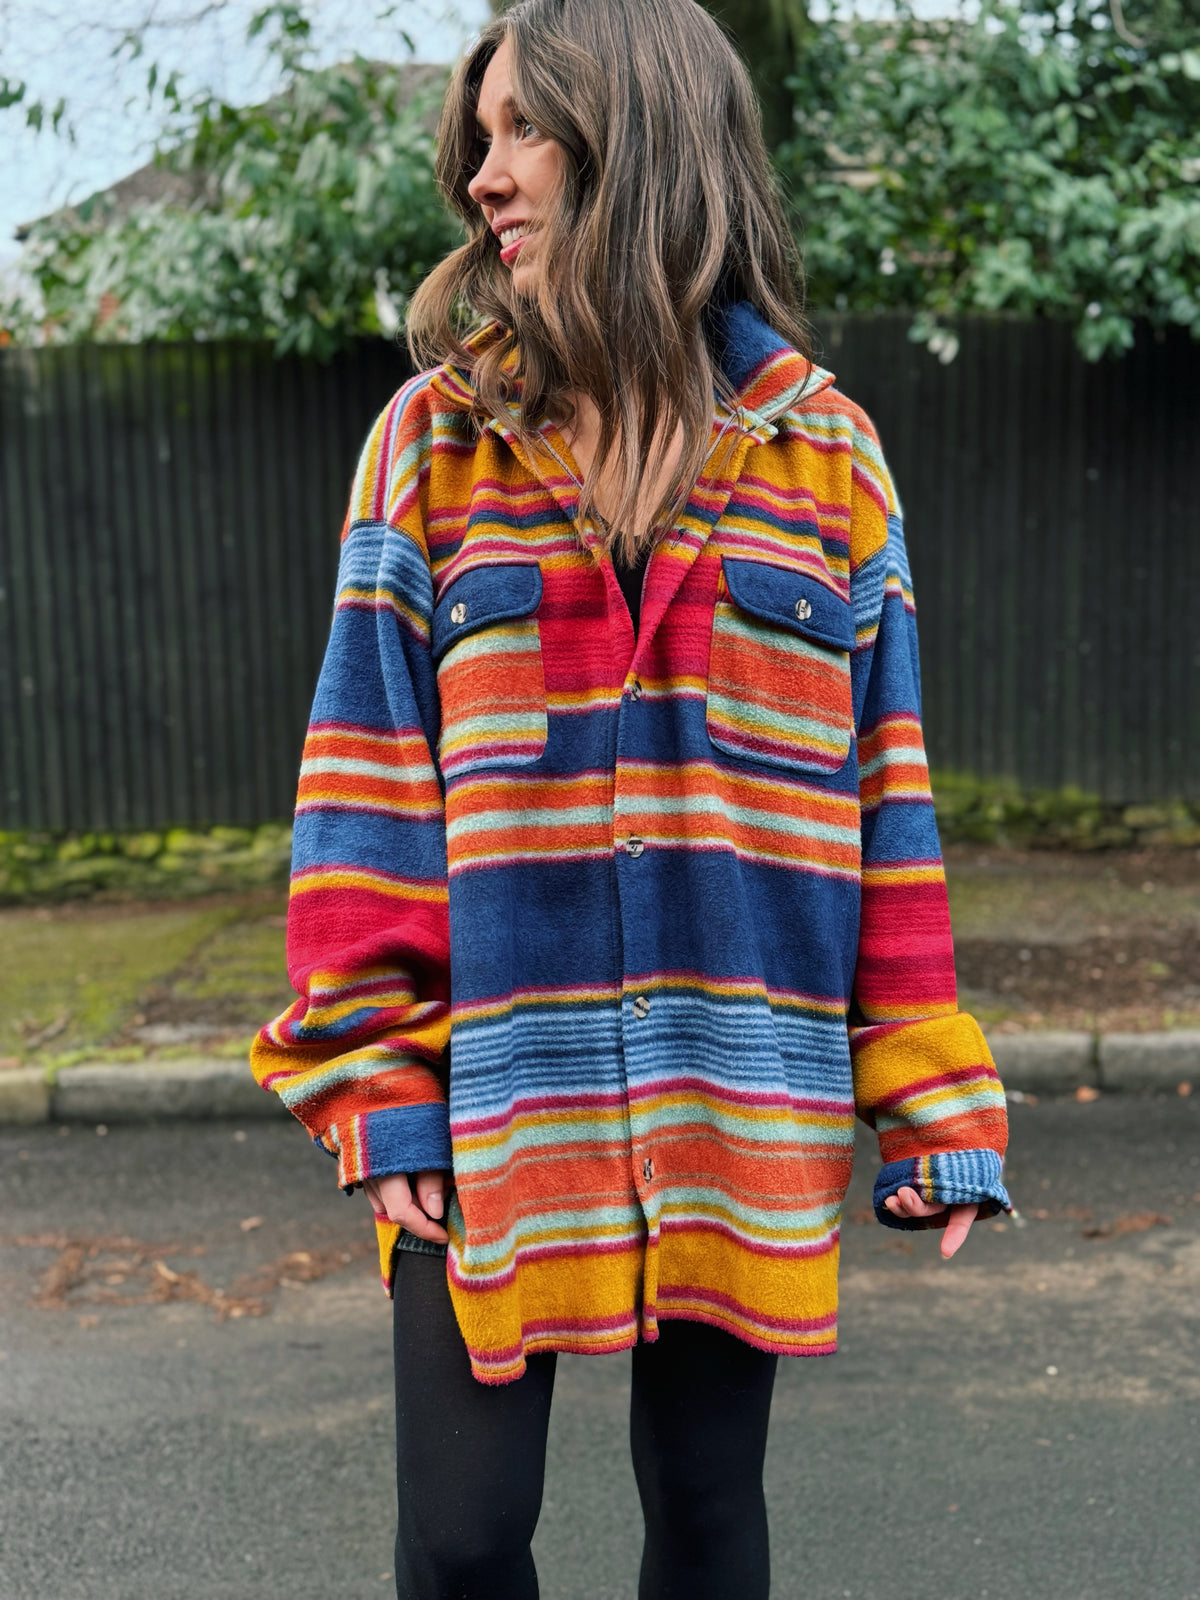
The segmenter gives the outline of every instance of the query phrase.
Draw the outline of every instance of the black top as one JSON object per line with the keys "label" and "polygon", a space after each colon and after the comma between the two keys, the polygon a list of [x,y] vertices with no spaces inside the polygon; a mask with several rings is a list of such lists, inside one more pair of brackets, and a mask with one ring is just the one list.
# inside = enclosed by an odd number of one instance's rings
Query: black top
{"label": "black top", "polygon": [[632,565],[626,563],[616,547],[613,551],[614,569],[631,617],[635,638],[638,634],[642,586],[652,547],[650,542],[641,549]]}

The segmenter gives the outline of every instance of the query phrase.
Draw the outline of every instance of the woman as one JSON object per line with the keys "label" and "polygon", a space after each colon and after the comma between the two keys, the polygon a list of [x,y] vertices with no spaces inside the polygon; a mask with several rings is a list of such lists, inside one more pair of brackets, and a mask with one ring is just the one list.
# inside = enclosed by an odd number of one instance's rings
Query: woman
{"label": "woman", "polygon": [[[402,388],[367,441],[347,516],[335,619],[306,744],[297,811],[288,957],[299,1000],[258,1038],[252,1064],[373,1203],[395,1319],[401,1597],[535,1597],[532,1555],[556,1351],[633,1351],[632,1452],[646,1519],[641,1600],[767,1595],[768,1549],[761,1471],[776,1357],[834,1351],[839,1212],[849,1176],[855,1111],[878,1130],[883,1156],[875,1209],[890,1226],[944,1225],[950,1255],[977,1214],[1003,1208],[1004,1098],[978,1026],[957,1011],[946,897],[920,734],[916,647],[900,515],[871,424],[808,359],[795,263],[745,71],[713,20],[691,0],[525,0],[483,33],[452,81],[441,125],[439,179],[471,235],[421,286],[409,320],[415,357],[439,363]],[[460,343],[453,318],[465,303],[478,330]]]}

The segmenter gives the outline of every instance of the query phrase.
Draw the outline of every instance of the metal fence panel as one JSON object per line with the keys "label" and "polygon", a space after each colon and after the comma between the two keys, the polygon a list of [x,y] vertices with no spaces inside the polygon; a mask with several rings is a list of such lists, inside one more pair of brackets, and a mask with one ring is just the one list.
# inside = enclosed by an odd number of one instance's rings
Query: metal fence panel
{"label": "metal fence panel", "polygon": [[[104,828],[261,822],[290,812],[303,730],[328,627],[341,515],[358,450],[371,420],[409,371],[400,351],[371,342],[324,366],[245,345],[105,346],[0,352],[0,827]],[[1158,339],[1146,331],[1123,360],[1088,367],[1062,325],[969,318],[957,326],[962,348],[948,366],[908,341],[906,316],[822,319],[822,360],[877,423],[905,510],[919,607],[927,735],[934,766],[1048,787],[1075,784],[1117,801],[1200,795],[1200,513],[1188,480],[1200,433],[1200,349],[1181,334]]]}
{"label": "metal fence panel", "polygon": [[947,366],[907,340],[907,316],[829,319],[822,328],[822,359],[878,426],[904,508],[917,598],[928,746],[933,766],[1052,789],[1071,784],[1119,802],[1200,795],[1200,511],[1193,486],[1200,447],[1200,348],[1180,329],[1163,336],[1140,328],[1135,348],[1119,360],[1086,364],[1063,323],[970,318],[956,325],[961,349]]}
{"label": "metal fence panel", "polygon": [[273,359],[268,349],[243,345],[86,346],[0,353],[0,827],[123,829],[173,824],[252,823],[285,815],[291,810],[302,735],[329,623],[340,526],[358,450],[373,417],[410,371],[400,351],[376,342],[328,364]]}

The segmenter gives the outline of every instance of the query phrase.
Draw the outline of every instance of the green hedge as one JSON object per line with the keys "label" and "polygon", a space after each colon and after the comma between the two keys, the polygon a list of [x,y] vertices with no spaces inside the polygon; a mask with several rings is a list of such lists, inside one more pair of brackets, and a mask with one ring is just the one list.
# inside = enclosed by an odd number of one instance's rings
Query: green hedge
{"label": "green hedge", "polygon": [[65,901],[101,894],[109,898],[185,897],[266,886],[286,886],[290,862],[292,829],[285,823],[271,823],[252,829],[217,827],[202,831],[179,829],[117,833],[0,832],[0,904]]}
{"label": "green hedge", "polygon": [[1022,791],[1017,785],[984,781],[962,774],[933,774],[935,809],[942,841],[990,843],[1025,848],[1063,848],[1087,850],[1153,846],[1200,847],[1200,804],[1176,801],[1153,804],[1121,805],[1075,789],[1045,792]]}

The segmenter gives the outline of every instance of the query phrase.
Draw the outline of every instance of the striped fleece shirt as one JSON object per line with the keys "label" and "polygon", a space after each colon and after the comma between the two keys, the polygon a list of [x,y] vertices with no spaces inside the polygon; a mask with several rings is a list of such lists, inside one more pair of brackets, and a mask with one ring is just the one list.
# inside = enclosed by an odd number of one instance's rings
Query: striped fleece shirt
{"label": "striped fleece shirt", "polygon": [[[664,1317],[708,1321],[767,1351],[810,1356],[835,1350],[839,1219],[851,1168],[855,1112],[877,1131],[882,1155],[875,1210],[905,1182],[929,1199],[1004,1208],[1005,1097],[977,1022],[957,1010],[950,923],[921,732],[914,612],[900,513],[871,422],[744,304],[725,311],[720,360],[739,402],[715,405],[711,454],[681,517],[655,548],[646,574],[638,635],[595,527],[577,524],[578,475],[563,436],[547,423],[529,450],[506,422],[472,423],[469,377],[451,365],[412,379],[379,417],[362,455],[344,528],[334,622],[302,759],[288,925],[289,976],[300,998],[257,1037],[251,1066],[337,1161],[339,1183],[430,1168],[453,1169],[447,1271],[455,1312],[480,1381],[515,1380],[531,1351],[607,1352],[654,1338]],[[378,1224],[382,1269],[390,1287],[398,1229]]]}

